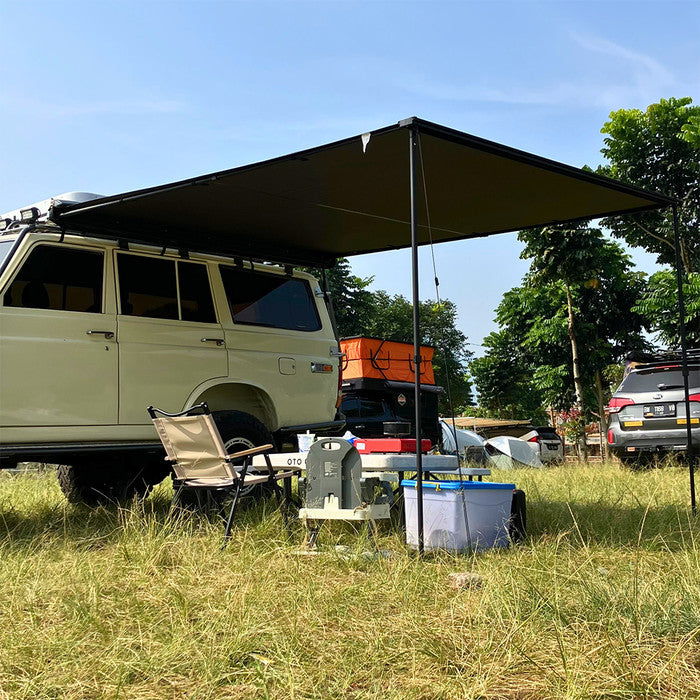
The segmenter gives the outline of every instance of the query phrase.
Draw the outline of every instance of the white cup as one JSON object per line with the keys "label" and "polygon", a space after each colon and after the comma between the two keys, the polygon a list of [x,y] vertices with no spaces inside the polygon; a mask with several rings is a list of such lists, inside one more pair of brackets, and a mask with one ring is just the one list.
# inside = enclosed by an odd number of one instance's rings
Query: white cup
{"label": "white cup", "polygon": [[302,434],[297,434],[298,447],[300,452],[308,452],[311,446],[315,439],[315,434],[309,433],[304,433]]}

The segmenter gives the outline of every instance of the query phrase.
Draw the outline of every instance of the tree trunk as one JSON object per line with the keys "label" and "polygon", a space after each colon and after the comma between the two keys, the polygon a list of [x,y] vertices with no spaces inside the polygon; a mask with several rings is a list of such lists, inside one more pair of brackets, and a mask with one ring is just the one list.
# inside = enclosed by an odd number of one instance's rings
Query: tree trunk
{"label": "tree trunk", "polygon": [[600,370],[596,370],[595,375],[597,400],[599,416],[599,428],[601,451],[601,458],[610,459],[610,452],[607,440],[607,435],[608,425],[607,416],[604,409],[604,402],[602,380]]}
{"label": "tree trunk", "polygon": [[[581,420],[584,420],[584,411],[583,388],[580,374],[579,357],[577,342],[575,337],[574,328],[574,314],[572,297],[570,288],[567,282],[566,286],[568,317],[568,330],[572,352],[573,377],[574,381],[577,407],[579,410]],[[581,455],[584,461],[588,461],[588,453],[584,423],[582,426],[582,435],[579,436]]]}
{"label": "tree trunk", "polygon": [[679,231],[680,241],[679,239],[680,246],[681,258],[682,264],[684,268],[686,276],[690,275],[693,272],[690,253],[683,237]]}

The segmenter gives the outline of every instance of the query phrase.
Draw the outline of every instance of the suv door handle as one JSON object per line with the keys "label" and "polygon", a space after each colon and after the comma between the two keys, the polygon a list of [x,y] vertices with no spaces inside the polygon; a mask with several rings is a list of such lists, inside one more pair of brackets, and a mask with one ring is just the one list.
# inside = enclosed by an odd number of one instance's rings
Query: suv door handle
{"label": "suv door handle", "polygon": [[112,331],[94,330],[89,330],[85,332],[88,335],[103,335],[106,339],[110,339],[114,338],[114,332]]}
{"label": "suv door handle", "polygon": [[217,346],[221,346],[224,345],[224,340],[220,338],[201,338],[201,342],[212,342],[216,343]]}

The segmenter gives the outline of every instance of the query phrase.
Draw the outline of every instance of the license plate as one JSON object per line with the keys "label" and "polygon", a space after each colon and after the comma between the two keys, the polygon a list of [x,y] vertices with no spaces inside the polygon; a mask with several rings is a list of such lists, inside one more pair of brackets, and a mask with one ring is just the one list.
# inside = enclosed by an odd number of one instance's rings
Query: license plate
{"label": "license plate", "polygon": [[675,403],[658,403],[660,404],[643,405],[643,414],[644,418],[664,417],[675,416],[676,414],[676,407]]}
{"label": "license plate", "polygon": [[546,443],[547,448],[550,450],[557,450],[559,449],[559,445]]}

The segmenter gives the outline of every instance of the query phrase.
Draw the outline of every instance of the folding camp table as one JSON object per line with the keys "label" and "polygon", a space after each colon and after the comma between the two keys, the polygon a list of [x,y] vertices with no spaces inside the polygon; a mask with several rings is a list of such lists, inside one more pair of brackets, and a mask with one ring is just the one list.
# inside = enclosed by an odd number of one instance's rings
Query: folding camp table
{"label": "folding camp table", "polygon": [[[384,480],[398,481],[398,485],[394,491],[396,498],[395,504],[400,504],[402,499],[402,490],[401,483],[407,473],[416,473],[416,454],[388,453],[361,454],[363,474],[376,476],[381,474]],[[480,481],[491,473],[491,469],[460,467],[458,456],[448,455],[423,455],[423,471],[426,476],[435,475],[452,475],[464,477],[470,481],[475,478]],[[272,453],[267,455],[274,469],[286,469],[293,468],[305,470],[307,453]],[[252,463],[253,467],[266,467],[263,458],[255,456]],[[397,478],[392,478],[395,473]]]}
{"label": "folding camp table", "polygon": [[[404,473],[416,472],[416,458],[414,454],[391,453],[361,454],[363,472],[396,472],[402,480]],[[491,473],[490,469],[460,467],[458,457],[451,455],[423,455],[423,471],[432,474],[452,474],[465,477],[469,480],[476,478],[480,480]],[[274,468],[294,468],[305,469],[306,453],[293,452],[291,453],[272,453],[268,455]],[[263,458],[255,456],[252,463],[253,467],[266,467]]]}

